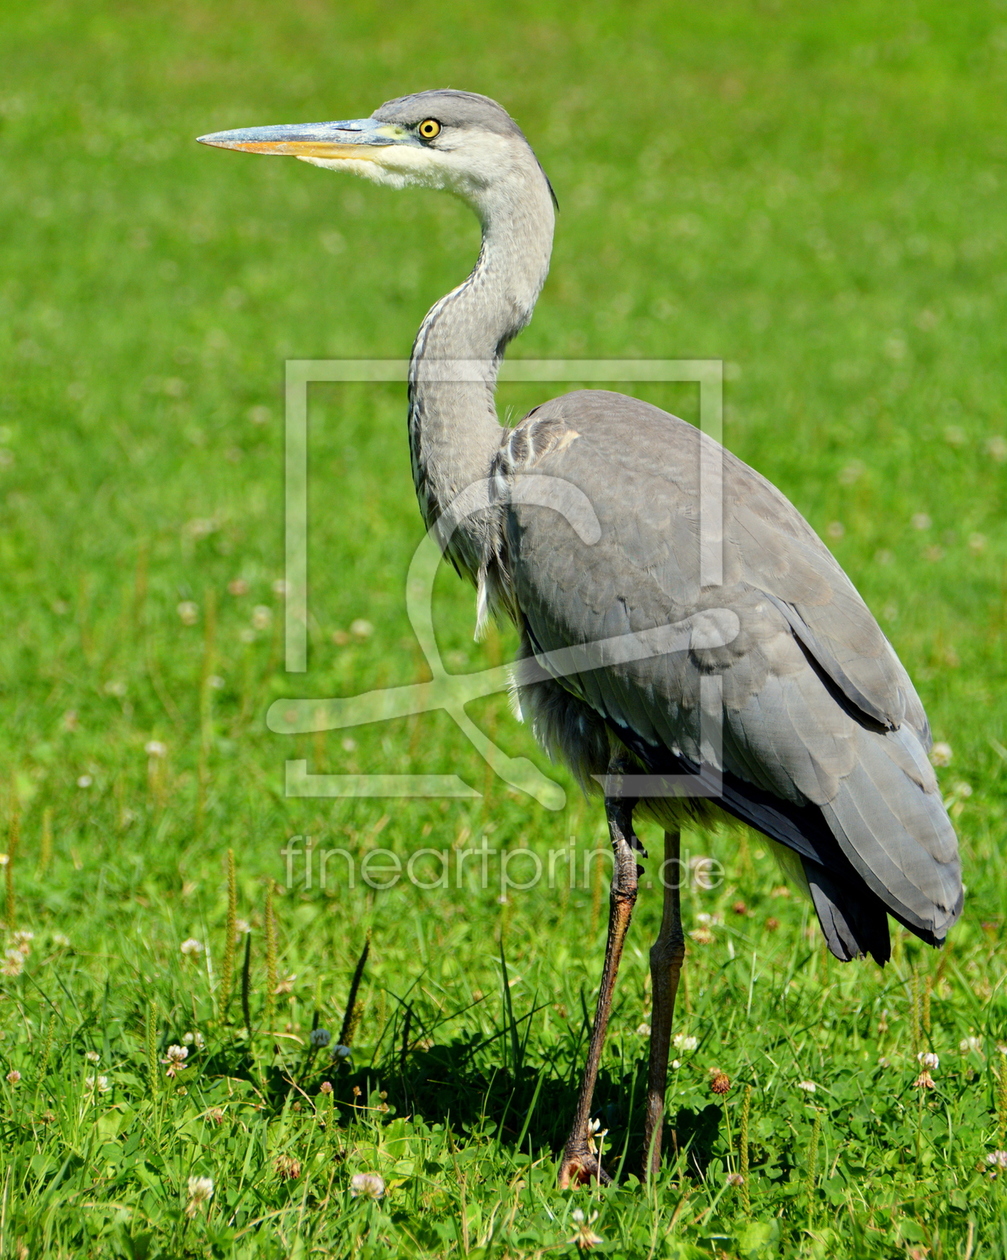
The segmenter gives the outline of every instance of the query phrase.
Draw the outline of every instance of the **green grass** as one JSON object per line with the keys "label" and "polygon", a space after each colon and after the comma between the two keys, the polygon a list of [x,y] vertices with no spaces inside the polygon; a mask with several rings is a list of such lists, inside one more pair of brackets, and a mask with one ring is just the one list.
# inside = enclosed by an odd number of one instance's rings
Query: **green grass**
{"label": "green grass", "polygon": [[[7,932],[34,931],[20,974],[0,976],[0,1253],[5,1256],[532,1256],[573,1253],[577,1209],[608,1256],[1007,1256],[1007,1189],[985,1158],[1007,1144],[996,1074],[1007,1032],[1003,955],[1007,889],[1001,874],[1007,759],[1004,391],[1007,10],[993,4],[456,4],[29,4],[16,0],[0,17],[0,542],[6,627],[0,643]],[[719,357],[728,363],[726,443],[778,483],[834,547],[902,654],[954,759],[940,774],[960,829],[969,900],[947,948],[938,954],[899,934],[890,966],[840,965],[827,955],[805,904],[788,896],[758,838],[731,831],[686,835],[688,852],[722,860],[726,882],[687,893],[686,914],[714,916],[690,950],[677,1027],[700,1042],[674,1072],[669,1098],[684,1151],[650,1188],[636,1182],[649,993],[645,956],[660,916],[656,889],[640,897],[597,1098],[616,1186],[571,1194],[555,1190],[555,1154],[572,1110],[604,941],[604,869],[582,857],[604,843],[603,817],[561,775],[569,805],[552,813],[498,782],[443,713],[302,739],[269,734],[263,713],[279,695],[345,695],[425,676],[403,605],[405,569],[421,532],[409,479],[400,386],[312,388],[311,657],[306,677],[282,671],[282,382],[285,357],[403,357],[425,308],[468,270],[478,239],[466,209],[432,193],[392,194],[306,167],[198,149],[193,136],[230,126],[363,115],[391,95],[450,83],[499,97],[526,127],[562,203],[553,272],[519,357]],[[332,856],[326,887],[285,886],[289,836],[350,855],[492,848],[485,887],[472,859],[460,887],[438,888],[435,855],[384,891],[344,879],[348,858]],[[285,759],[306,758],[310,772],[457,773],[484,793],[478,802],[285,799]],[[437,584],[437,630],[451,670],[473,670],[506,658],[507,636],[472,643],[472,594],[448,574]],[[502,891],[503,852],[565,853],[574,839],[578,875]],[[470,709],[510,754],[544,762],[499,695]],[[349,1061],[309,1046],[313,1025],[341,1034],[353,971],[369,938]],[[229,847],[235,853],[239,953],[230,1007],[222,1008]],[[746,1085],[751,1085],[748,1184],[734,1187]],[[643,395],[694,417],[689,388],[639,389]],[[190,1032],[204,1039],[173,1079],[162,1060]],[[915,1088],[920,1051],[940,1055],[934,1090]],[[211,1177],[214,1197],[187,1213],[189,1177]],[[359,1172],[384,1178],[384,1200],[351,1196]],[[509,386],[500,401],[519,412],[543,391]],[[269,959],[265,899],[273,881],[277,958]],[[732,1077],[723,1100],[709,1092],[711,1066]],[[534,858],[518,856],[509,872],[524,883]],[[240,971],[248,939],[247,1028]]]}

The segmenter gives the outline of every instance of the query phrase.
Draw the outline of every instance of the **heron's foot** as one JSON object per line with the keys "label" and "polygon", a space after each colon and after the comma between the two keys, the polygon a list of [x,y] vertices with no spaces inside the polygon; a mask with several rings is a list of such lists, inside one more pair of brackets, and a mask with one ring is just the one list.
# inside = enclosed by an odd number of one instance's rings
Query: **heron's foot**
{"label": "heron's foot", "polygon": [[603,1185],[610,1185],[612,1179],[602,1168],[598,1154],[592,1151],[586,1141],[576,1141],[570,1140],[565,1148],[558,1179],[558,1185],[561,1190],[572,1186],[587,1185],[593,1182]]}

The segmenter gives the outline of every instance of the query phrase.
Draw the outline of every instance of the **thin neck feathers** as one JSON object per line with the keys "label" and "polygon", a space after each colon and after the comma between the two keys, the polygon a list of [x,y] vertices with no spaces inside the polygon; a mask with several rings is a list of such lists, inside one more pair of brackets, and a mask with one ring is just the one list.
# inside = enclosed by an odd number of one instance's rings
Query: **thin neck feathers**
{"label": "thin neck feathers", "polygon": [[[409,384],[409,431],[414,481],[424,521],[430,527],[468,487],[487,478],[502,436],[494,400],[498,366],[508,343],[528,323],[548,270],[554,220],[548,185],[530,149],[522,144],[520,158],[509,177],[483,192],[475,207],[483,223],[482,247],[476,264],[468,279],[433,306],[422,323],[413,348]],[[449,550],[456,561],[474,577],[481,563],[485,539],[475,518],[459,525]]]}

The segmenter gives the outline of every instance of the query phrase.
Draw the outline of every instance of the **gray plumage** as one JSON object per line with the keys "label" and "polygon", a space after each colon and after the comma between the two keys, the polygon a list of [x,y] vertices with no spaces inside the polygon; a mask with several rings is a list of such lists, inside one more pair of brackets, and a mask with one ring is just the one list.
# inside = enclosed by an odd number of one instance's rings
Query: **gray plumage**
{"label": "gray plumage", "polygon": [[[520,129],[499,105],[485,97],[448,89],[389,100],[368,119],[218,133],[203,140],[222,147],[289,155],[395,187],[417,185],[448,190],[470,203],[483,225],[482,248],[470,277],[431,308],[416,337],[409,375],[409,445],[420,510],[457,568],[479,586],[479,612],[512,617],[523,638],[516,690],[539,740],[591,790],[606,781],[605,806],[615,857],[606,958],[582,1089],[560,1172],[560,1184],[606,1178],[591,1142],[590,1111],[621,950],[638,888],[633,810],[641,807],[665,827],[665,866],[678,860],[681,818],[726,813],[768,836],[786,868],[810,896],[830,950],[843,961],[868,953],[883,963],[889,954],[888,914],[931,945],[940,944],[963,905],[957,843],[927,756],[932,741],[922,705],[894,651],[848,578],[802,516],[767,480],[684,422],[636,399],[601,391],[573,392],[539,407],[508,432],[499,426],[493,397],[499,363],[509,341],[528,323],[548,269],[554,222],[553,190]],[[645,1135],[645,1173],[658,1169],[671,1024],[684,950],[677,883],[664,881],[664,915],[651,956],[653,1008]],[[722,580],[702,580],[700,512],[710,509],[700,470],[723,462]],[[691,775],[709,789],[707,799],[650,794],[632,800],[612,787],[633,776]],[[610,642],[685,623],[687,636],[659,655],[615,651]],[[545,654],[604,641],[610,646],[574,676],[549,676]],[[586,531],[557,507],[560,500],[588,505],[595,527]],[[719,749],[705,737],[712,721],[722,732]],[[528,493],[537,477],[548,492]]]}
{"label": "gray plumage", "polygon": [[[930,944],[940,943],[962,906],[956,841],[928,759],[930,732],[912,682],[852,584],[803,518],[764,478],[725,451],[724,585],[699,588],[698,469],[701,434],[691,426],[637,400],[593,390],[556,398],[525,419],[504,444],[497,461],[507,477],[534,471],[568,480],[588,493],[600,517],[601,540],[590,547],[549,510],[520,504],[507,507],[499,553],[500,582],[525,634],[528,654],[679,621],[701,609],[729,608],[740,618],[741,631],[726,647],[648,659],[522,689],[522,699],[545,746],[572,765],[583,783],[604,772],[617,741],[649,772],[699,767],[699,677],[714,670],[723,680],[723,771],[728,781],[721,807],[799,854],[827,943],[840,959],[870,951],[882,962],[888,955],[885,909]],[[686,804],[660,800],[641,804],[667,826]],[[578,436],[558,444],[558,431]]]}

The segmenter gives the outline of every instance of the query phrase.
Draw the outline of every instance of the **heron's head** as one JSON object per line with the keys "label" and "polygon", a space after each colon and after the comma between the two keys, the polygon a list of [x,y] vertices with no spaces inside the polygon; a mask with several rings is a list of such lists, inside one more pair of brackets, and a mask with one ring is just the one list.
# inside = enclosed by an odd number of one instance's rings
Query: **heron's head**
{"label": "heron's head", "polygon": [[222,132],[199,137],[200,143],[269,155],[292,156],[318,166],[347,171],[398,189],[411,185],[444,189],[463,197],[483,213],[501,187],[531,180],[549,185],[522,131],[499,104],[484,96],[448,89],[421,92],[386,102],[370,118],[310,124],[280,125]]}

